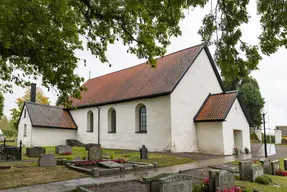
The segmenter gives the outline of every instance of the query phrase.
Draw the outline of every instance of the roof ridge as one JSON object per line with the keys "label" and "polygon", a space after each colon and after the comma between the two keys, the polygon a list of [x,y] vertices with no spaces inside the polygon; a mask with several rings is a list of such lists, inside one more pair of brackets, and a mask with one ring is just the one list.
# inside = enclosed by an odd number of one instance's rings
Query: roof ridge
{"label": "roof ridge", "polygon": [[[140,65],[147,64],[147,61],[144,62],[133,66],[132,66],[122,69],[120,69],[120,70],[109,73],[102,75],[89,79],[87,79],[89,80],[85,82],[87,82],[91,80],[106,76],[119,72],[125,70],[140,66]],[[176,51],[160,57],[156,58],[156,60],[162,58],[172,55],[176,53],[177,53],[193,48],[201,46],[204,46],[205,44],[206,43],[203,43],[196,45],[186,48],[185,48],[181,50]]]}
{"label": "roof ridge", "polygon": [[28,101],[28,103],[26,100],[25,104],[39,105],[42,106],[46,107],[50,107],[62,109],[66,109],[65,108],[58,106],[51,105],[38,103]]}

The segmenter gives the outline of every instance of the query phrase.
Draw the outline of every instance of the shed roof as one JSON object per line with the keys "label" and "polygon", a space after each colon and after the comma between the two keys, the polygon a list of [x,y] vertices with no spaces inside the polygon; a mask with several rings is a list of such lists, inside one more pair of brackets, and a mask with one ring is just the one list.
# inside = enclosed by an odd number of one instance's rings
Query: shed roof
{"label": "shed roof", "polygon": [[77,129],[77,126],[72,117],[69,111],[61,107],[46,105],[30,102],[25,102],[25,105],[27,109],[32,125],[32,126],[37,127],[62,128],[65,129]]}

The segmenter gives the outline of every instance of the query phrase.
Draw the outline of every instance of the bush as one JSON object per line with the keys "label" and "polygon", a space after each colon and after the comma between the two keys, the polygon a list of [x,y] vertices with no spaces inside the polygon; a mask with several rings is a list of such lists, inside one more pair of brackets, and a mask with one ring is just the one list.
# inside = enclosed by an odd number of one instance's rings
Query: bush
{"label": "bush", "polygon": [[271,178],[268,176],[266,175],[262,175],[266,178],[267,178],[270,183],[272,183],[273,182]]}
{"label": "bush", "polygon": [[260,176],[254,181],[257,183],[259,183],[265,185],[269,185],[270,183],[269,179],[268,179],[264,176]]}
{"label": "bush", "polygon": [[110,159],[113,159],[111,160],[115,159],[115,156],[113,151],[110,155]]}
{"label": "bush", "polygon": [[243,192],[253,192],[255,191],[251,188],[247,188],[243,190],[241,191]]}

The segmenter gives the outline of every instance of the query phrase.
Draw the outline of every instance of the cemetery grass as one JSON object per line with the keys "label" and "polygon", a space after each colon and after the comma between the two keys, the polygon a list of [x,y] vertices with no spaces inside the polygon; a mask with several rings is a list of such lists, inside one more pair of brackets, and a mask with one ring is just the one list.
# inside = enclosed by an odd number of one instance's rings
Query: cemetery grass
{"label": "cemetery grass", "polygon": [[[180,157],[166,154],[154,153],[148,152],[149,159],[140,159],[140,155],[139,151],[133,151],[118,149],[103,149],[103,154],[114,154],[115,158],[119,158],[131,161],[135,161],[149,163],[157,162],[159,167],[164,167],[194,162],[194,160],[187,158]],[[54,154],[56,158],[61,158],[72,159],[76,157],[81,157],[79,158],[88,157],[88,153],[85,149],[84,147],[74,147],[72,148],[73,154],[71,155],[61,155],[55,154],[55,150],[55,149],[54,145],[50,147],[45,147],[46,149],[46,154]],[[34,158],[30,158],[24,154],[26,150],[24,147],[22,152],[23,154],[22,158],[25,160],[26,159],[36,159]]]}
{"label": "cemetery grass", "polygon": [[[264,185],[252,182],[251,182],[236,180],[235,183],[238,186],[246,188],[252,188],[257,191],[279,192],[286,192],[287,190],[287,179],[286,177],[278,176],[268,175],[272,180],[273,181],[273,185],[268,185]],[[281,187],[275,186],[273,186],[275,185],[279,185]]]}
{"label": "cemetery grass", "polygon": [[[73,171],[63,166],[49,167],[38,167],[36,162],[1,162],[0,165],[9,165],[13,168],[5,170],[0,170],[0,190],[5,189],[34,185],[67,180],[75,179],[79,178],[88,177],[87,175],[79,172]],[[20,165],[25,167],[20,168],[15,167]]]}

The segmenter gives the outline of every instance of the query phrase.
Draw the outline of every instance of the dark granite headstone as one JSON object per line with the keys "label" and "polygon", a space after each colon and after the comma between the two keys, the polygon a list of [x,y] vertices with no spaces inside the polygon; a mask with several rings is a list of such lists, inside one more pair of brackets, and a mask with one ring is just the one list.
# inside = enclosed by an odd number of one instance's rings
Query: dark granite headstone
{"label": "dark granite headstone", "polygon": [[101,144],[89,143],[85,145],[85,149],[88,150],[90,148],[96,147],[97,148],[101,148]]}
{"label": "dark granite headstone", "polygon": [[26,150],[28,157],[39,157],[44,154],[46,153],[46,149],[42,147],[33,147],[31,148],[30,148]]}
{"label": "dark granite headstone", "polygon": [[235,178],[234,174],[233,174],[228,171],[221,171],[221,172],[217,174],[216,181],[216,189],[220,190],[218,191],[223,191],[229,189],[231,189],[235,187]]}
{"label": "dark granite headstone", "polygon": [[56,166],[57,163],[55,158],[53,154],[44,154],[43,156],[42,154],[38,161],[39,168],[40,167],[51,167]]}
{"label": "dark granite headstone", "polygon": [[148,150],[144,144],[140,149],[140,159],[148,159]]}
{"label": "dark granite headstone", "polygon": [[63,154],[69,152],[67,153],[72,153],[72,147],[67,145],[58,145],[60,146],[56,146],[55,149],[56,154]]}
{"label": "dark granite headstone", "polygon": [[212,192],[216,191],[216,178],[217,176],[220,172],[220,170],[210,170],[209,173],[209,191]]}
{"label": "dark granite headstone", "polygon": [[284,170],[287,171],[287,159],[284,159]]}
{"label": "dark granite headstone", "polygon": [[101,160],[102,158],[102,152],[101,148],[97,147],[92,147],[94,148],[89,148],[88,151],[88,160]]}
{"label": "dark granite headstone", "polygon": [[239,163],[239,167],[240,179],[244,181],[252,181],[252,168],[251,170],[252,162],[250,161],[240,161]]}
{"label": "dark granite headstone", "polygon": [[174,174],[159,179],[160,187],[160,192],[192,192],[192,180],[191,176],[180,174]]}

